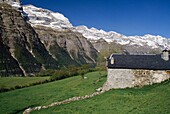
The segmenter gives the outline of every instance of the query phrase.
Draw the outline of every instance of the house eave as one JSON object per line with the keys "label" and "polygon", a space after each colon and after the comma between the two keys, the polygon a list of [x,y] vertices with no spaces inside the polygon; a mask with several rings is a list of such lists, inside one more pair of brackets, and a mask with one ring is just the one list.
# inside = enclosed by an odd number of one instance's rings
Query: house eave
{"label": "house eave", "polygon": [[109,69],[127,69],[140,70],[163,70],[170,71],[170,69],[158,68],[133,68],[132,66],[132,68],[118,67],[106,67]]}

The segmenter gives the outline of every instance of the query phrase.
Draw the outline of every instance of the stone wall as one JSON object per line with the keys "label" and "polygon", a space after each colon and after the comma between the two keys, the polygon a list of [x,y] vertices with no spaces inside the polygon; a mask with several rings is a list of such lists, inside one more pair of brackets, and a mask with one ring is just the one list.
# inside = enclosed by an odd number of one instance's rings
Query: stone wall
{"label": "stone wall", "polygon": [[26,109],[23,113],[24,114],[29,114],[33,111],[38,110],[45,109],[55,106],[57,106],[70,103],[73,102],[86,99],[91,98],[97,95],[99,95],[105,92],[106,91],[102,91],[98,92],[95,92],[90,95],[80,96],[74,97],[61,101],[52,103],[48,105],[44,106],[39,106],[31,108]]}
{"label": "stone wall", "polygon": [[170,74],[169,71],[153,70],[140,70],[124,69],[108,69],[108,74],[106,83],[103,86],[103,90],[108,90],[114,88],[128,88],[147,85],[152,85],[154,83],[159,83],[166,80],[170,78]]}

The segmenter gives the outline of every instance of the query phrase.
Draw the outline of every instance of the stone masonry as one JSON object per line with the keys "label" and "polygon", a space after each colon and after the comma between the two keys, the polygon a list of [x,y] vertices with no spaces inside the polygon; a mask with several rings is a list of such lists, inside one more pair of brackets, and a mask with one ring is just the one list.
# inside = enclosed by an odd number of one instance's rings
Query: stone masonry
{"label": "stone masonry", "polygon": [[108,69],[108,75],[106,83],[103,86],[103,90],[107,90],[115,88],[127,88],[138,87],[146,85],[152,85],[154,83],[159,83],[166,80],[170,78],[170,74],[169,71],[159,70],[138,70],[132,69]]}

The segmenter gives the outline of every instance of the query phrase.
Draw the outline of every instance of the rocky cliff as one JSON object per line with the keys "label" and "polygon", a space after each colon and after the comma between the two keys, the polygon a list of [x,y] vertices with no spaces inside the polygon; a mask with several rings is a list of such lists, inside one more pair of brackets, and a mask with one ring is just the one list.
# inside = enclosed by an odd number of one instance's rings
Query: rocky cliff
{"label": "rocky cliff", "polygon": [[0,76],[19,75],[21,76],[26,75],[32,75],[38,72],[43,69],[55,69],[72,64],[79,66],[83,64],[89,63],[95,65],[97,56],[97,51],[93,47],[90,42],[86,39],[79,33],[75,33],[69,30],[62,30],[62,31],[50,29],[45,27],[36,26],[34,30],[30,24],[26,22],[25,18],[21,12],[7,4],[1,2],[0,7]]}
{"label": "rocky cliff", "polygon": [[[48,68],[56,68],[58,67],[58,63],[52,57],[45,48],[38,37],[37,33],[34,30],[24,19],[21,14],[21,13],[12,8],[10,5],[4,4],[0,4],[0,17],[1,43],[2,45],[0,50],[3,49],[10,55],[9,63],[11,63],[11,67],[18,66],[18,69],[22,70],[22,73],[18,72],[14,70],[10,71],[12,75],[16,74],[20,73],[19,74],[23,75],[23,74],[27,75],[37,72],[39,72],[43,67]],[[2,67],[0,70],[2,71],[9,72],[9,67],[4,68]],[[13,65],[11,62],[15,60],[15,61],[17,61],[17,65]],[[7,64],[1,63],[1,67],[2,66],[6,65]],[[2,50],[1,57],[4,52]],[[4,75],[2,74],[0,74],[0,75]],[[9,47],[7,48],[4,47]]]}
{"label": "rocky cliff", "polygon": [[85,38],[80,33],[72,32],[72,31],[68,29],[62,30],[57,30],[46,27],[38,26],[34,27],[34,28],[38,34],[41,41],[42,41],[46,48],[53,57],[54,58],[58,61],[60,66],[64,65],[66,66],[69,64],[81,65],[84,64],[93,64],[93,66],[96,62],[97,56],[97,52],[89,41]]}

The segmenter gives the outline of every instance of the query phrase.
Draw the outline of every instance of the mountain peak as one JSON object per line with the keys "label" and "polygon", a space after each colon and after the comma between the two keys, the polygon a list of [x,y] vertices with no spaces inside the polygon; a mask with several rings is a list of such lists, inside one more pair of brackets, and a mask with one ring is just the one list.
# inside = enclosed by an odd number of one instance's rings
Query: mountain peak
{"label": "mountain peak", "polygon": [[69,28],[73,27],[71,23],[69,22],[68,17],[67,19],[64,15],[57,12],[53,12],[49,10],[41,8],[35,7],[37,6],[30,5],[27,5],[23,6],[23,8],[24,12],[28,15],[29,21],[33,26],[35,25],[39,25],[53,28],[54,29],[62,29]]}
{"label": "mountain peak", "polygon": [[[143,36],[126,36],[113,31],[107,32],[103,30],[99,30],[95,28],[91,27],[93,28],[88,28],[85,26],[78,26],[77,28],[76,26],[76,31],[77,31],[83,34],[83,36],[90,40],[90,41],[99,40],[102,38],[103,39],[107,42],[109,43],[112,42],[122,45],[131,46],[147,46],[153,49],[156,48],[161,48],[161,49],[165,48],[165,44],[170,44],[169,40],[168,39],[158,35],[157,36],[149,34],[147,34]],[[170,48],[169,46],[168,48]]]}
{"label": "mountain peak", "polygon": [[50,27],[54,29],[59,29],[57,30],[69,28],[70,29],[77,32],[82,33],[84,37],[85,37],[90,41],[96,41],[102,39],[109,43],[113,42],[121,45],[132,46],[139,46],[144,47],[148,46],[150,48],[155,49],[153,48],[158,48],[162,49],[165,48],[165,44],[169,46],[170,45],[170,40],[164,37],[157,35],[157,36],[149,34],[147,34],[143,36],[137,36],[139,35],[133,36],[126,36],[122,34],[112,31],[107,32],[101,29],[100,30],[96,28],[92,27],[93,28],[88,28],[87,26],[83,25],[75,27],[72,26],[72,25],[67,18],[63,15],[59,13],[50,11],[45,9],[34,7],[36,6],[30,5],[26,5],[28,6],[24,6],[24,11],[27,13],[30,20],[29,21],[33,26],[36,25],[40,25]]}

